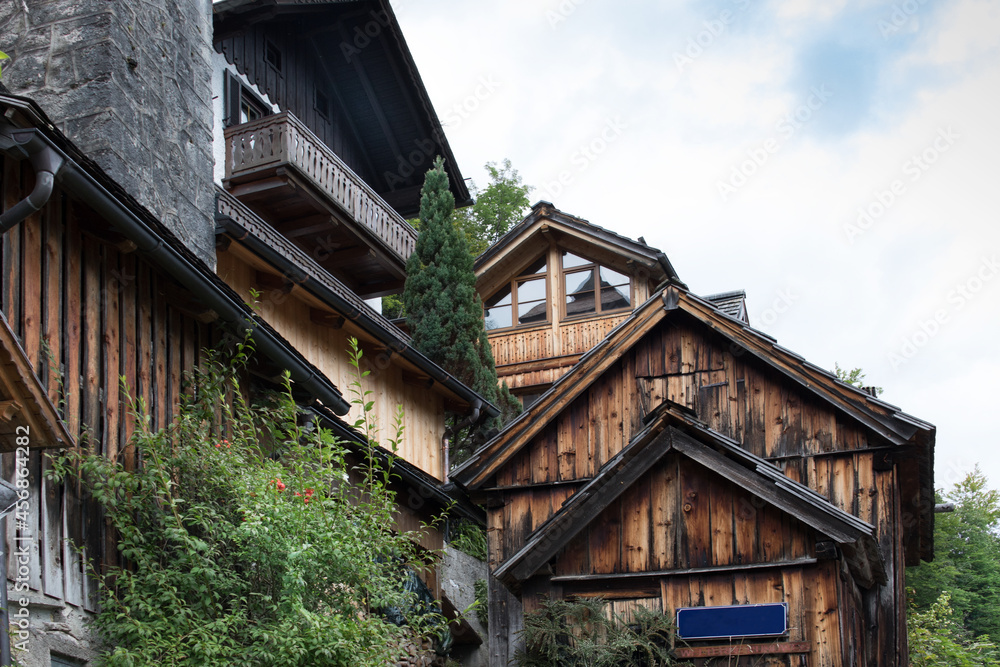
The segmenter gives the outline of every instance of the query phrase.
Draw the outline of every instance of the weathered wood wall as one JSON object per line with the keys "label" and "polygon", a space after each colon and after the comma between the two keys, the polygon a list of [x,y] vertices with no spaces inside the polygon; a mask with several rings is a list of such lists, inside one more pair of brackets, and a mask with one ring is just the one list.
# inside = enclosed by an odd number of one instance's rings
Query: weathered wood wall
{"label": "weathered wood wall", "polygon": [[[134,399],[145,401],[154,429],[169,423],[182,386],[182,373],[196,364],[202,348],[210,343],[211,330],[171,301],[182,298],[180,286],[134,254],[119,249],[84,205],[68,200],[57,187],[48,204],[0,238],[0,308],[24,349],[51,401],[58,407],[72,437],[94,450],[127,463],[134,463],[134,452],[125,445],[134,430],[130,404],[119,380],[123,377]],[[30,516],[27,527],[19,531],[14,521],[8,521],[6,540],[9,554],[18,536],[31,536],[31,588],[53,599],[92,609],[97,597],[91,581],[84,574],[83,561],[73,544],[84,547],[83,558],[106,558],[116,563],[116,550],[111,535],[95,507],[76,484],[56,485],[44,478],[50,464],[42,451],[34,450],[30,458]],[[30,165],[3,158],[0,200],[6,210],[30,192],[34,182]],[[12,479],[15,464],[14,453],[0,456],[4,479]],[[8,578],[16,575],[16,559],[8,559]]]}
{"label": "weathered wood wall", "polygon": [[[324,59],[318,57],[312,46],[312,41],[301,36],[306,27],[287,20],[271,26],[257,25],[238,34],[225,37],[216,48],[283,110],[289,110],[368,183],[376,183],[373,179],[382,176],[372,172],[363,156],[363,152],[351,130],[351,126],[338,102],[338,96],[343,94],[322,66]],[[280,71],[266,62],[265,51],[268,40],[280,51],[282,64]],[[318,85],[329,100],[330,109],[327,117],[318,112],[315,105],[315,95]],[[341,41],[338,34],[335,39]]]}
{"label": "weathered wood wall", "polygon": [[[775,463],[791,478],[809,486],[839,507],[874,525],[889,577],[888,585],[861,594],[863,617],[853,622],[864,630],[845,631],[845,645],[855,650],[864,632],[871,633],[868,664],[895,665],[906,661],[905,614],[899,607],[903,585],[902,524],[896,470],[881,439],[758,361],[731,348],[724,340],[682,315],[661,323],[577,398],[526,447],[499,470],[492,485],[489,541],[491,565],[503,561],[523,545],[528,535],[556,512],[564,501],[625,446],[641,426],[642,417],[665,398],[687,406],[713,428],[743,443],[746,449]],[[741,558],[788,559],[810,554],[815,538],[794,538],[786,520],[761,512],[755,524],[735,523],[717,531],[710,530],[715,518],[722,527],[727,516],[736,517],[746,497],[694,469],[683,474],[692,463],[667,462],[606,511],[606,515],[567,549],[558,563],[563,572],[608,573],[690,567],[700,563],[739,562]],[[656,499],[684,504],[695,493],[691,512],[701,512],[697,529],[667,526]],[[727,575],[730,584],[743,575]]]}
{"label": "weathered wood wall", "polygon": [[[259,313],[295,348],[338,386],[348,400],[354,399],[349,390],[355,379],[354,368],[349,364],[348,340],[352,335],[359,338],[371,375],[365,379],[365,389],[374,392],[368,399],[374,402],[373,412],[381,429],[382,442],[393,435],[392,424],[401,405],[404,412],[404,436],[398,452],[401,457],[439,480],[443,478],[442,438],[444,431],[444,400],[442,396],[422,385],[409,383],[400,365],[385,354],[372,340],[348,323],[341,328],[331,328],[312,322],[310,308],[326,308],[324,304],[299,288],[294,288],[292,294],[263,292],[259,304]],[[257,269],[232,252],[219,252],[217,272],[228,284],[247,300],[251,299],[250,290],[259,286],[256,281]],[[352,424],[360,415],[360,408],[355,405],[345,419]]]}

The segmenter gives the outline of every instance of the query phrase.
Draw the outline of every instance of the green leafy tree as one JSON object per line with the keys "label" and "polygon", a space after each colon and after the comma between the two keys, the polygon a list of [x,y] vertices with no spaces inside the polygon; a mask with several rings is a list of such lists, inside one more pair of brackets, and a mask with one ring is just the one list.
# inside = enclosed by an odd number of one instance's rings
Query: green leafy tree
{"label": "green leafy tree", "polygon": [[938,501],[954,502],[954,512],[935,514],[934,561],[907,569],[907,583],[913,592],[913,601],[918,612],[930,610],[943,592],[948,594],[956,623],[974,636],[988,635],[995,642],[1000,641],[1000,509],[1000,492],[988,488],[988,480],[977,467],[947,493],[938,495]]}
{"label": "green leafy tree", "polygon": [[[111,667],[201,667],[205,665],[371,667],[394,663],[406,631],[384,619],[383,609],[416,610],[417,600],[402,583],[426,562],[419,555],[415,534],[392,531],[395,503],[388,472],[375,461],[373,440],[359,465],[325,428],[303,428],[289,388],[265,405],[249,405],[240,384],[241,366],[213,358],[191,377],[191,387],[170,427],[152,432],[144,404],[132,402],[137,425],[132,441],[143,463],[134,469],[77,448],[53,460],[53,477],[81,479],[116,530],[118,548],[127,564],[94,574],[101,585],[101,606],[94,622],[107,648],[95,664]],[[362,372],[351,387],[364,415],[355,427],[373,438],[369,393],[362,388]],[[248,354],[243,344],[235,357],[244,362]],[[361,353],[354,345],[352,358],[356,368]],[[388,443],[393,450],[401,431]]]}
{"label": "green leafy tree", "polygon": [[478,256],[504,235],[510,228],[523,219],[526,211],[530,204],[528,195],[533,188],[523,184],[519,173],[512,166],[510,160],[505,158],[501,163],[491,162],[486,163],[485,167],[491,182],[480,192],[473,182],[471,187],[475,202],[472,206],[457,212],[456,223],[465,234],[470,251],[474,256]]}
{"label": "green leafy tree", "polygon": [[907,629],[911,667],[939,667],[943,665],[958,667],[1000,667],[1000,654],[996,645],[985,637],[973,638],[955,619],[954,611],[951,606],[949,593],[943,591],[930,607],[922,612],[911,608],[908,618]]}
{"label": "green leafy tree", "polygon": [[[420,228],[415,250],[408,260],[403,299],[408,324],[414,346],[461,381],[502,409],[504,420],[520,412],[520,405],[505,386],[499,388],[492,351],[484,328],[482,305],[475,288],[473,261],[466,240],[453,223],[454,198],[449,189],[443,159],[439,157],[426,175],[421,195]],[[498,419],[474,428],[456,429],[452,443],[453,461],[457,462],[468,456],[474,446],[485,439],[488,429],[500,426]]]}
{"label": "green leafy tree", "polygon": [[[842,368],[835,361],[835,368],[834,372],[837,378],[851,385],[860,389],[866,386],[864,382],[866,375],[861,368],[855,368],[849,371]],[[873,387],[876,396],[880,395],[883,391],[883,387]]]}

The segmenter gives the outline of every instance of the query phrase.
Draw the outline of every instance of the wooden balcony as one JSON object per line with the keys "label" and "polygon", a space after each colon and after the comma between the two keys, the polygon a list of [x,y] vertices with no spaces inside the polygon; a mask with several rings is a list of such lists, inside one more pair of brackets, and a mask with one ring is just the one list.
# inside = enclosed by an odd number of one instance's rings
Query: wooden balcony
{"label": "wooden balcony", "polygon": [[288,111],[225,129],[226,159],[224,187],[363,298],[369,298],[400,291],[405,277],[405,263],[415,246],[417,233],[328,147]]}

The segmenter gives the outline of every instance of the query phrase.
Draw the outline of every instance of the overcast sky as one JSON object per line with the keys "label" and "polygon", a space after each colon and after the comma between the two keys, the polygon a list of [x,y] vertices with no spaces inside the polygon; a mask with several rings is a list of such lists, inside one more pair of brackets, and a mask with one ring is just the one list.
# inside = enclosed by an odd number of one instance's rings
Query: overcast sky
{"label": "overcast sky", "polygon": [[937,426],[936,482],[949,487],[977,462],[1000,489],[1000,444],[995,423],[1000,409],[1000,229],[997,208],[1000,144],[1000,2],[874,2],[725,0],[714,2],[560,0],[394,0],[393,6],[464,175],[484,184],[483,163],[509,157],[539,200],[666,251],[682,279],[699,295],[745,288],[752,323],[819,366],[862,367],[890,403]]}

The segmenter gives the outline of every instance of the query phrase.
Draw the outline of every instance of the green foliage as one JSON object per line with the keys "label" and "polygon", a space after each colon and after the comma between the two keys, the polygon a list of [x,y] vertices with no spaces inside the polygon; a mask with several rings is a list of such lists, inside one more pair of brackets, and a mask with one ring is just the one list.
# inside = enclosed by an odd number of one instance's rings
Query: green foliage
{"label": "green foliage", "polygon": [[913,591],[913,601],[917,610],[924,612],[931,610],[943,592],[949,594],[949,606],[956,623],[975,636],[987,635],[995,642],[1000,642],[1000,492],[988,488],[988,480],[977,467],[938,500],[954,502],[955,512],[935,514],[934,560],[906,570],[907,584]]}
{"label": "green foliage", "polygon": [[[214,354],[190,379],[191,387],[170,427],[154,432],[142,401],[132,402],[137,428],[130,445],[135,447],[142,463],[129,471],[116,461],[78,449],[54,459],[54,478],[80,478],[116,531],[120,553],[127,564],[94,573],[101,583],[102,599],[94,624],[108,647],[96,664],[114,667],[197,667],[208,665],[373,667],[394,661],[393,644],[407,631],[385,621],[377,611],[386,607],[411,608],[411,596],[401,586],[408,568],[422,566],[413,535],[392,533],[395,504],[388,473],[371,454],[376,445],[370,420],[363,416],[356,426],[371,437],[365,462],[353,469],[343,448],[324,428],[300,426],[300,416],[289,390],[262,407],[248,404],[237,377],[250,352],[246,343],[237,347],[235,365]],[[372,403],[357,369],[361,354],[353,342],[352,361],[358,374],[353,385],[354,400],[368,416]],[[397,427],[392,444],[402,437]]]}
{"label": "green foliage", "polygon": [[[862,369],[857,367],[849,371],[842,369],[835,361],[835,368],[834,372],[837,378],[859,389],[865,387],[864,380],[866,376]],[[876,396],[882,395],[883,387],[873,387]]]}
{"label": "green foliage", "polygon": [[533,188],[523,184],[517,170],[513,169],[510,160],[505,158],[501,163],[491,162],[486,163],[485,167],[490,179],[490,184],[480,191],[473,182],[471,188],[475,204],[456,213],[456,223],[465,235],[471,252],[474,256],[478,256],[498,240],[514,225],[522,220],[529,205],[528,195]]}
{"label": "green foliage", "polygon": [[[520,412],[520,405],[506,388],[498,388],[494,360],[484,327],[481,302],[476,292],[472,258],[465,239],[452,222],[454,199],[449,189],[443,159],[438,157],[426,175],[421,195],[420,230],[415,249],[408,261],[403,301],[414,346],[462,382],[499,407],[507,418]],[[499,427],[498,419],[484,426],[453,433],[452,462],[460,462],[485,435],[484,428]]]}
{"label": "green foliage", "polygon": [[488,629],[489,622],[488,605],[488,583],[486,579],[478,579],[474,584],[475,597],[477,605],[476,610],[477,618],[484,629]]}
{"label": "green foliage", "polygon": [[642,608],[634,609],[631,621],[617,615],[608,615],[601,599],[586,599],[577,601],[546,600],[538,611],[525,615],[523,635],[525,647],[514,658],[523,667],[616,667],[623,665],[638,667],[668,666],[677,664],[670,651],[674,635],[674,628],[669,616]]}
{"label": "green foliage", "polygon": [[985,636],[974,638],[955,620],[955,614],[950,604],[950,595],[943,591],[935,602],[925,611],[909,610],[907,628],[911,667],[938,667],[942,665],[961,667],[974,667],[979,666],[1000,667],[1000,649]]}
{"label": "green foliage", "polygon": [[485,528],[471,521],[463,519],[457,519],[450,525],[450,545],[480,560],[485,561],[487,556],[487,542]]}
{"label": "green foliage", "polygon": [[[5,53],[1,51],[0,52],[0,61],[4,60],[9,59],[9,56]],[[0,78],[2,78],[2,68],[0,68]]]}

